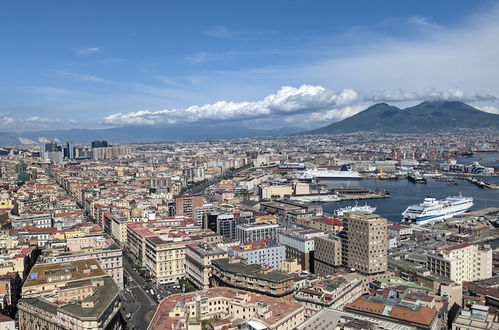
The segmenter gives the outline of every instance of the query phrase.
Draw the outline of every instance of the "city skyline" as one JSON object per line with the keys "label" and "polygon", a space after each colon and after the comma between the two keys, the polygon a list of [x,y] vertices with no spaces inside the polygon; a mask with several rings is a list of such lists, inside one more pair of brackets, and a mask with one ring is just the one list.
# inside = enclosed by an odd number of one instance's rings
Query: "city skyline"
{"label": "city skyline", "polygon": [[1,16],[4,27],[3,77],[0,82],[2,99],[0,132],[68,128],[102,128],[135,125],[205,124],[222,123],[269,129],[285,127],[315,128],[345,118],[377,102],[387,102],[402,107],[428,100],[457,100],[466,102],[484,111],[498,113],[497,87],[494,83],[499,69],[495,62],[499,54],[499,7],[493,2],[449,2],[400,4],[392,1],[383,6],[360,1],[351,4],[282,2],[231,3],[221,2],[216,5],[194,2],[183,4],[140,4],[132,1],[120,6],[117,2],[74,4],[55,2],[41,4],[27,3],[4,4]]}

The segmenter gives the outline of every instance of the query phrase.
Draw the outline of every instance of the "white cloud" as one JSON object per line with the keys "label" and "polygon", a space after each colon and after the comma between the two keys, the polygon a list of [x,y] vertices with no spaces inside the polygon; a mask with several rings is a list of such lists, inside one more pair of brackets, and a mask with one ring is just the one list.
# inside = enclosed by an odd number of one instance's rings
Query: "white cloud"
{"label": "white cloud", "polygon": [[67,78],[71,78],[72,79],[88,81],[95,82],[106,82],[106,80],[102,78],[93,75],[87,74],[82,74],[73,72],[63,71],[58,71],[59,74]]}
{"label": "white cloud", "polygon": [[495,114],[499,114],[499,106],[479,106],[478,108],[483,111]]}
{"label": "white cloud", "polygon": [[205,34],[213,37],[224,38],[232,38],[237,36],[241,33],[233,30],[231,30],[224,26],[217,26],[203,32]]}
{"label": "white cloud", "polygon": [[480,92],[472,93],[468,93],[460,89],[452,89],[441,91],[431,88],[412,91],[404,91],[400,89],[380,91],[368,93],[364,98],[365,101],[374,102],[394,102],[417,101],[427,101],[442,100],[468,102],[491,102],[498,101],[498,98],[489,94]]}
{"label": "white cloud", "polygon": [[29,117],[22,120],[29,123],[46,124],[53,123],[59,121],[57,120],[39,116],[31,116],[33,117]]}
{"label": "white cloud", "polygon": [[195,105],[184,109],[168,109],[156,111],[143,110],[135,112],[113,114],[104,118],[104,123],[116,125],[145,124],[145,125],[168,124],[179,122],[195,122],[207,120],[224,120],[247,119],[276,115],[307,113],[326,110],[351,104],[359,99],[356,91],[348,89],[338,92],[332,91],[321,86],[303,85],[297,88],[286,86],[279,89],[276,94],[272,94],[259,101],[253,102],[243,102],[221,101],[200,106]]}
{"label": "white cloud", "polygon": [[85,55],[96,54],[101,53],[101,49],[97,47],[82,47],[84,48],[80,48],[76,49],[76,52],[80,55]]}
{"label": "white cloud", "polygon": [[3,116],[5,117],[1,117],[0,120],[2,126],[6,126],[11,124],[14,123],[15,119],[9,116]]}
{"label": "white cloud", "polygon": [[434,29],[437,28],[442,28],[440,25],[434,22],[429,18],[428,17],[416,16],[410,16],[408,20],[409,23],[420,26],[426,28],[430,28]]}

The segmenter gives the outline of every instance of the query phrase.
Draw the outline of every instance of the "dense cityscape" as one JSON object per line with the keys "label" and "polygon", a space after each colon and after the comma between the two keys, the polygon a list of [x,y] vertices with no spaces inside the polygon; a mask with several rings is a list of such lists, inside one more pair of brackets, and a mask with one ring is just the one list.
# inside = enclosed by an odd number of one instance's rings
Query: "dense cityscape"
{"label": "dense cityscape", "polygon": [[[497,327],[499,271],[499,238],[498,159],[481,164],[471,157],[498,156],[499,139],[495,133],[478,135],[462,130],[459,140],[452,134],[407,135],[366,133],[339,135],[275,137],[196,142],[115,145],[101,139],[85,145],[53,142],[21,147],[14,146],[1,148],[1,256],[2,307],[5,323],[16,322],[20,329],[184,329],[302,329],[333,326],[348,329],[453,329],[473,322],[478,329]],[[462,186],[491,194],[496,204],[425,221],[378,215],[375,204],[398,199],[391,191],[365,189],[366,182],[396,182],[413,188],[437,182],[457,196]],[[480,182],[487,182],[490,187],[480,187]],[[336,206],[346,200],[347,207]],[[398,205],[402,211],[410,205]]]}
{"label": "dense cityscape", "polygon": [[495,0],[467,1],[444,0],[434,1],[214,0],[152,1],[124,0],[0,1],[0,330],[499,330],[499,2]]}

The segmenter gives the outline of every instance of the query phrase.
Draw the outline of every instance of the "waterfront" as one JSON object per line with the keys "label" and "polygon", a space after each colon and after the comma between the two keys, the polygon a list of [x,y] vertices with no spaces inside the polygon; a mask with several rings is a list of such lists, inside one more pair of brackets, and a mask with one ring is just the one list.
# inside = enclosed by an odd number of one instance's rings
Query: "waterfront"
{"label": "waterfront", "polygon": [[[368,179],[357,182],[327,182],[328,188],[332,188],[347,187],[351,188],[358,187],[375,190],[375,189],[384,190],[391,194],[391,198],[382,199],[360,200],[359,205],[367,204],[378,207],[376,213],[388,219],[388,220],[397,222],[401,220],[401,214],[409,205],[421,203],[425,197],[434,197],[439,199],[461,194],[465,196],[473,197],[474,201],[474,205],[470,210],[477,210],[489,207],[499,207],[499,190],[493,190],[485,188],[481,188],[469,182],[461,180],[455,180],[459,184],[455,186],[450,186],[445,182],[437,181],[433,179],[428,179],[428,184],[414,184],[405,179],[395,180],[379,180]],[[345,201],[341,202],[333,202],[324,204],[324,211],[330,213],[337,208],[355,204],[355,201]],[[487,181],[495,184],[499,184],[499,177],[487,177]]]}

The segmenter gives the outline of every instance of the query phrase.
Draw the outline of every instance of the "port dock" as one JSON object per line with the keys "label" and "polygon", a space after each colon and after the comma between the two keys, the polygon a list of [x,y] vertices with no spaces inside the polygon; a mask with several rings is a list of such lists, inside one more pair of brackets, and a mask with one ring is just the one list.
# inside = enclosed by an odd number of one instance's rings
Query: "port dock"
{"label": "port dock", "polygon": [[499,189],[499,185],[493,184],[486,182],[483,180],[472,177],[464,177],[463,180],[465,180],[482,188],[486,188],[495,190]]}

